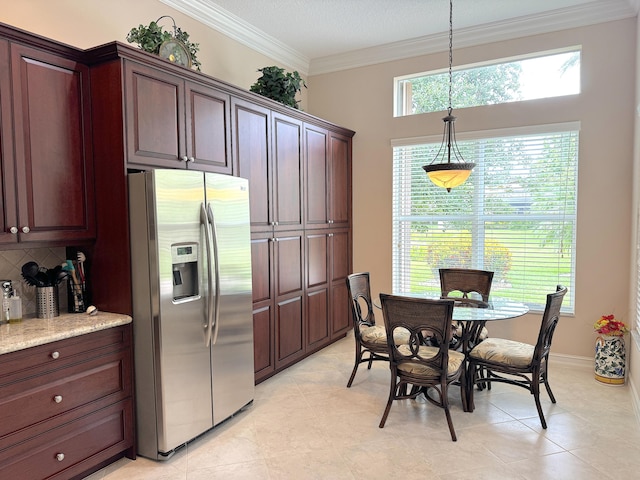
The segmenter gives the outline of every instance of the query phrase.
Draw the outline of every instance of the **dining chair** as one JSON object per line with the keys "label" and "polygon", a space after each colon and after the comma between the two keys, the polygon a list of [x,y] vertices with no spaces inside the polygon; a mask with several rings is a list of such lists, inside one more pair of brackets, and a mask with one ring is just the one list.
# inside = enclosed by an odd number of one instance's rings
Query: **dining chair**
{"label": "dining chair", "polygon": [[[389,361],[386,331],[384,325],[377,325],[373,309],[373,305],[370,290],[370,272],[348,274],[346,281],[351,301],[351,308],[353,316],[353,323],[355,343],[355,364],[346,387],[350,388],[361,363],[368,363],[368,369],[371,369],[373,361]],[[407,331],[399,330],[396,334],[394,341],[400,344],[408,342],[409,335]]]}
{"label": "dining chair", "polygon": [[[454,301],[449,300],[416,298],[379,294],[385,321],[391,376],[389,396],[379,427],[383,429],[394,400],[414,399],[422,393],[429,402],[444,409],[452,440],[457,440],[450,412],[448,396],[448,388],[450,384],[460,379],[464,372],[464,354],[448,348],[452,333],[451,325]],[[408,344],[397,345],[391,340],[398,329],[407,329],[410,335]],[[428,330],[437,340],[439,346],[429,346],[424,344],[423,331]],[[461,387],[462,403],[466,404],[466,398]]]}
{"label": "dining chair", "polygon": [[[473,383],[500,382],[515,385],[526,388],[533,395],[540,420],[543,428],[547,427],[540,401],[540,384],[544,384],[552,403],[557,403],[548,382],[548,361],[553,335],[559,319],[561,305],[567,290],[565,286],[558,285],[555,293],[548,293],[537,341],[535,345],[507,339],[497,338],[489,338],[480,343],[469,352],[468,357],[469,367],[467,381],[470,394],[470,408],[473,409]],[[488,369],[488,375],[481,379],[476,373],[482,368]]]}
{"label": "dining chair", "polygon": [[[473,307],[482,308],[488,305],[494,272],[475,269],[453,268],[440,268],[439,272],[441,291],[441,298],[451,298],[466,307]],[[483,324],[474,324],[468,340],[471,347],[487,338],[489,334],[488,330]],[[462,347],[463,327],[460,323],[453,321],[454,331],[450,347],[459,351]],[[482,376],[488,374],[484,370],[480,372]],[[479,388],[484,388],[485,384],[479,384]]]}

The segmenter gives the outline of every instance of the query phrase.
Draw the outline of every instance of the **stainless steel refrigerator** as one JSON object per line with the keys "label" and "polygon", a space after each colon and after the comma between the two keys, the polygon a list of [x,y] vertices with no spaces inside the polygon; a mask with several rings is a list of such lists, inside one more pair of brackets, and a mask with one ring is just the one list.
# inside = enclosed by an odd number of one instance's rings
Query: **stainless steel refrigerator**
{"label": "stainless steel refrigerator", "polygon": [[254,385],[251,263],[248,182],[242,178],[201,172],[157,169],[128,175],[132,270],[133,316],[135,364],[137,443],[139,455],[158,460],[170,457],[177,448],[230,417],[253,401]]}

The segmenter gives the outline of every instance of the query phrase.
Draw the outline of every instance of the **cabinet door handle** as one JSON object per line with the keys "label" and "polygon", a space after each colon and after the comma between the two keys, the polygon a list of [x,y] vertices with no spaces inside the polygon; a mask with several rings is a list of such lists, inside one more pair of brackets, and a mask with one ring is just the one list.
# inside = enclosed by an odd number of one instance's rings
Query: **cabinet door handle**
{"label": "cabinet door handle", "polygon": [[191,163],[195,162],[195,158],[192,156],[188,158],[188,161],[193,162]]}
{"label": "cabinet door handle", "polygon": [[182,156],[181,159],[182,161],[187,162],[188,162],[188,157],[186,156]]}
{"label": "cabinet door handle", "polygon": [[65,457],[66,456],[62,453],[57,453],[55,457],[59,462],[63,461]]}
{"label": "cabinet door handle", "polygon": [[50,354],[50,355],[52,359],[58,359],[60,355],[58,351],[55,351]]}
{"label": "cabinet door handle", "polygon": [[55,395],[53,398],[56,404],[57,402],[58,404],[62,402],[63,398],[61,395]]}
{"label": "cabinet door handle", "polygon": [[14,235],[18,233],[18,228],[15,226],[11,226],[9,230],[11,234],[15,234]]}
{"label": "cabinet door handle", "polygon": [[24,226],[23,228],[22,226],[22,232],[25,233],[25,234],[30,232],[30,228],[28,226]]}

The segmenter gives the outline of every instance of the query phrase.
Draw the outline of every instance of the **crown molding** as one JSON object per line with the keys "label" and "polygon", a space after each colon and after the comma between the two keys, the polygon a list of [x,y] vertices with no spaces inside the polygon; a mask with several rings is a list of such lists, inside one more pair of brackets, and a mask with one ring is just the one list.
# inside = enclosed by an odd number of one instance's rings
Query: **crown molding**
{"label": "crown molding", "polygon": [[185,14],[240,43],[298,71],[303,75],[308,75],[310,59],[306,56],[260,30],[238,17],[211,2],[200,0],[159,0],[163,3]]}
{"label": "crown molding", "polygon": [[[448,48],[448,32],[373,47],[320,58],[310,59],[301,53],[270,36],[238,17],[206,0],[159,0],[163,3],[191,17],[248,47],[298,71],[303,75],[316,75],[414,57],[443,51]],[[640,0],[595,0],[587,4],[559,9],[528,16],[471,27],[454,31],[455,48],[466,47],[574,28],[623,19],[636,16],[640,8]]]}
{"label": "crown molding", "polygon": [[[473,46],[585,26],[632,17],[636,15],[636,11],[629,3],[616,0],[600,0],[578,7],[569,7],[519,18],[485,24],[480,26],[454,30],[454,44],[456,48]],[[448,48],[448,32],[408,40],[321,58],[312,59],[309,70],[309,75],[314,75],[409,58],[443,51]],[[640,4],[640,0],[628,0],[634,1]]]}

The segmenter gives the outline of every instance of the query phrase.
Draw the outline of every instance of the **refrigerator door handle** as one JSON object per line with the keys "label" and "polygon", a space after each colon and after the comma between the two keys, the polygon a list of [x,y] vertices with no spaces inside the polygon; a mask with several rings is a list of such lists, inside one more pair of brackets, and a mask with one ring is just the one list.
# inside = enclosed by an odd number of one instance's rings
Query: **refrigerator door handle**
{"label": "refrigerator door handle", "polygon": [[219,329],[220,293],[220,280],[219,261],[218,250],[217,233],[212,210],[210,203],[207,203],[207,218],[212,234],[210,238],[213,249],[214,269],[214,279],[215,283],[214,292],[214,315],[213,334],[211,340],[211,344],[216,344]]}
{"label": "refrigerator door handle", "polygon": [[207,260],[207,274],[209,290],[207,294],[207,323],[203,326],[206,330],[205,339],[205,346],[209,346],[211,342],[212,329],[213,325],[213,310],[212,305],[213,299],[211,294],[212,274],[211,264],[213,259],[211,233],[207,214],[204,202],[201,205],[201,223],[205,231],[205,237]]}

